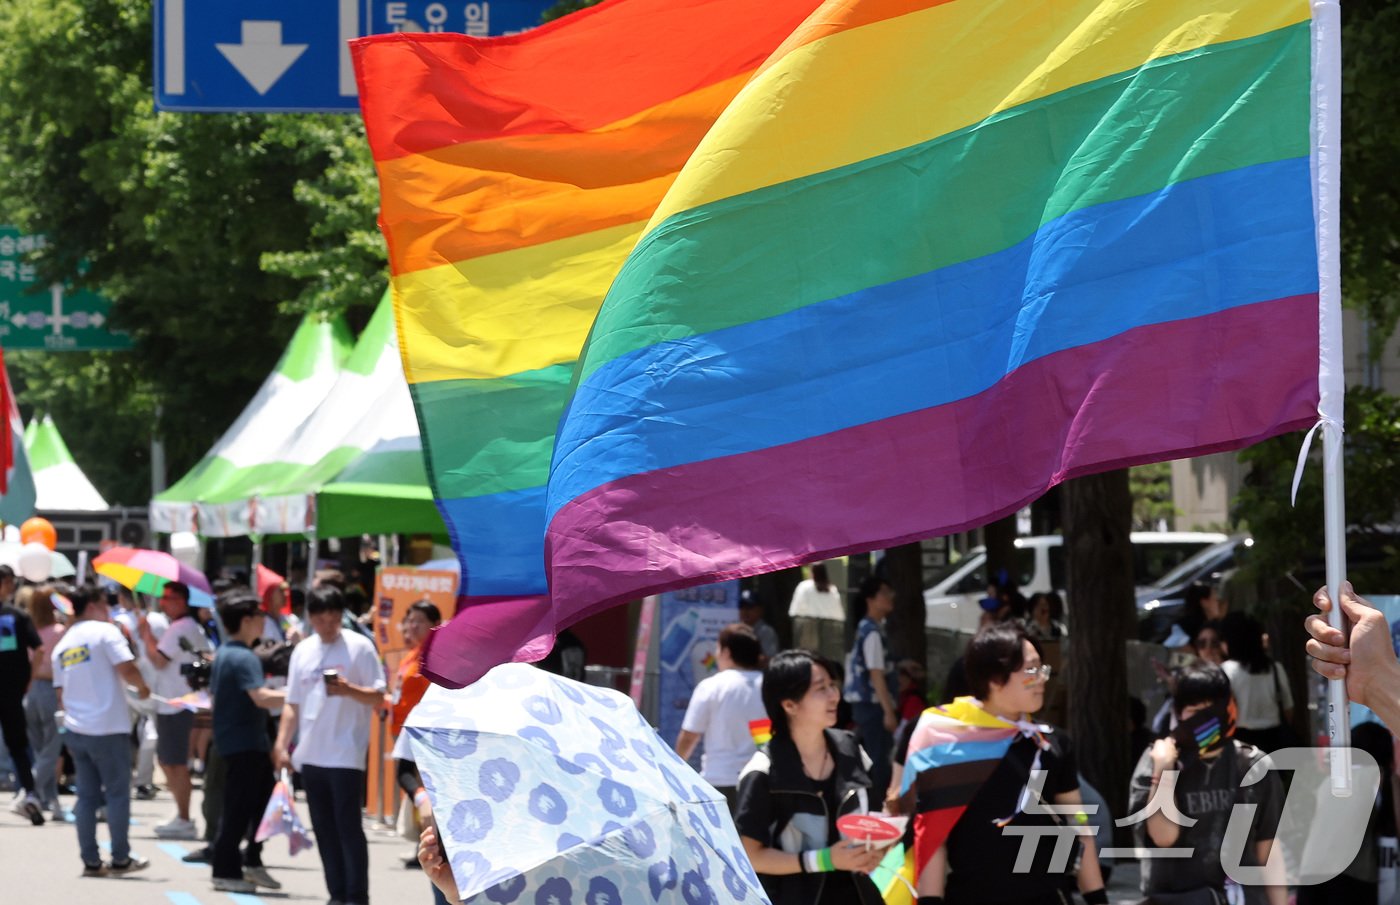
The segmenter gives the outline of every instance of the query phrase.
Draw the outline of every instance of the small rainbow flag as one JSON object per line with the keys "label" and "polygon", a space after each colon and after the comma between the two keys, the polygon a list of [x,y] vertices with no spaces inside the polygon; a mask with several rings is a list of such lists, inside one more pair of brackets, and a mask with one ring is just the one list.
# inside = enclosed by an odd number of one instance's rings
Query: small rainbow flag
{"label": "small rainbow flag", "polygon": [[761,746],[768,743],[772,738],[772,733],[771,720],[767,719],[750,721],[749,725],[749,729],[756,745]]}

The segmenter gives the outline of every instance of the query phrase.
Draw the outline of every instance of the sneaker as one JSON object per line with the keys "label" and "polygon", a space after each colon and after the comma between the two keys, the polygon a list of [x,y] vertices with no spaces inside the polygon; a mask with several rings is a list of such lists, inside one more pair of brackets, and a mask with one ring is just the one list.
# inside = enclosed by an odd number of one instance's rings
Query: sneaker
{"label": "sneaker", "polygon": [[158,791],[154,785],[140,785],[135,788],[134,797],[140,800],[152,800],[157,797]]}
{"label": "sneaker", "polygon": [[45,820],[41,804],[37,796],[33,792],[16,797],[11,807],[13,812],[30,820],[33,825],[38,826],[43,825]]}
{"label": "sneaker", "polygon": [[193,840],[197,838],[196,827],[192,821],[175,816],[165,823],[155,827],[154,832],[159,839],[185,840]]}
{"label": "sneaker", "polygon": [[271,876],[265,867],[261,865],[255,866],[245,866],[242,871],[243,879],[265,889],[278,890],[282,888],[282,884]]}
{"label": "sneaker", "polygon": [[56,823],[68,823],[73,822],[74,818],[71,812],[62,808],[57,808],[52,811],[50,819]]}
{"label": "sneaker", "polygon": [[257,888],[256,884],[248,880],[228,878],[214,877],[212,881],[214,890],[233,893],[254,893]]}
{"label": "sneaker", "polygon": [[107,876],[107,866],[100,861],[94,864],[90,864],[84,863],[84,868],[82,874],[83,877],[103,877]]}
{"label": "sneaker", "polygon": [[143,870],[150,866],[150,860],[139,856],[132,855],[121,861],[112,860],[107,867],[109,874],[123,875]]}
{"label": "sneaker", "polygon": [[184,863],[201,864],[209,864],[212,860],[212,851],[209,845],[190,852],[181,858]]}

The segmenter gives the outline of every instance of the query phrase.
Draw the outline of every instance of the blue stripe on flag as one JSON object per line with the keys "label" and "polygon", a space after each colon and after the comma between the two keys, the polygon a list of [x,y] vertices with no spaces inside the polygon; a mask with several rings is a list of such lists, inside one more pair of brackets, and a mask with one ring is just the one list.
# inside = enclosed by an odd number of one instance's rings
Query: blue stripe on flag
{"label": "blue stripe on flag", "polygon": [[1025,364],[1062,350],[1111,339],[1137,327],[1199,317],[1247,305],[1318,291],[1308,159],[1302,158],[1257,165],[1178,183],[1154,193],[1079,210],[1049,222],[1024,242],[998,253],[731,328],[650,346],[607,362],[581,383],[560,428],[551,477],[548,517],[587,491],[622,477],[782,445],[974,396]]}

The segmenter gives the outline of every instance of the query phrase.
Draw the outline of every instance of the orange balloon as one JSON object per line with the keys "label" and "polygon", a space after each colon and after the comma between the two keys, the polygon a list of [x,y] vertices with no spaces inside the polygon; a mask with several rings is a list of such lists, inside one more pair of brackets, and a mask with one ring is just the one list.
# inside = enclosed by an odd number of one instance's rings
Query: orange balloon
{"label": "orange balloon", "polygon": [[55,528],[48,520],[41,517],[32,517],[24,522],[20,528],[20,535],[21,543],[39,542],[51,551],[55,550],[57,542],[57,536]]}

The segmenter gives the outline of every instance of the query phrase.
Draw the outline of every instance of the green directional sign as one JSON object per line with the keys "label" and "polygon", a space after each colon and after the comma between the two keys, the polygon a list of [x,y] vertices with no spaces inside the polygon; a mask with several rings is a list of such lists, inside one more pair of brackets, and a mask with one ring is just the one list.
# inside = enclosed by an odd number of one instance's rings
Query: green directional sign
{"label": "green directional sign", "polygon": [[35,266],[31,262],[32,254],[47,245],[43,235],[27,235],[13,227],[0,225],[0,347],[7,349],[45,349],[55,351],[100,350],[123,350],[133,347],[129,336],[109,329],[111,303],[99,295],[83,290],[73,290],[61,284],[38,283]]}

